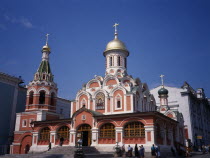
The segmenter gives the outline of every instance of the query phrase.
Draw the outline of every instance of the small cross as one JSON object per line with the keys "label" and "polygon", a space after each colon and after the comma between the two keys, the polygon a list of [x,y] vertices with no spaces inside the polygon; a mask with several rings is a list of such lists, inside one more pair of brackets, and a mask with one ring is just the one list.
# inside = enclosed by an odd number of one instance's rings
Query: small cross
{"label": "small cross", "polygon": [[48,36],[51,35],[47,33],[46,36],[46,45],[48,45]]}
{"label": "small cross", "polygon": [[164,80],[163,79],[164,75],[160,75],[161,80],[162,84],[163,87],[164,84]]}
{"label": "small cross", "polygon": [[115,27],[115,34],[117,34],[117,26],[120,24],[118,23],[119,24],[116,23],[112,26]]}

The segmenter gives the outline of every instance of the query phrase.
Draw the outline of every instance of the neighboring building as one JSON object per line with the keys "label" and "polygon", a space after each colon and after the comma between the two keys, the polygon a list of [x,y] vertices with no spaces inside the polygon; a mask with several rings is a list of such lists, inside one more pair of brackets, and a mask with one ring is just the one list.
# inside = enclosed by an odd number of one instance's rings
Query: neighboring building
{"label": "neighboring building", "polygon": [[58,97],[57,96],[56,109],[56,113],[57,113],[63,116],[61,117],[63,118],[69,118],[70,117],[71,101],[69,100]]}
{"label": "neighboring building", "polygon": [[[178,142],[181,142],[181,144],[185,144],[184,127],[184,119],[182,114],[181,111],[178,110],[178,105],[169,105],[168,102],[168,91],[165,87],[163,83],[163,77],[164,75],[159,76],[162,78],[162,83],[161,87],[158,91],[158,95],[160,104],[156,110],[163,114],[179,122],[179,124],[175,130],[177,130],[176,131]],[[163,126],[158,127],[163,130]],[[176,148],[178,148],[179,147],[177,143],[176,144]]]}
{"label": "neighboring building", "polygon": [[[25,112],[17,114],[14,142],[11,146],[11,153],[15,154],[32,152],[47,151],[49,142],[54,146],[58,146],[60,138],[64,138],[64,145],[76,146],[79,138],[81,138],[84,146],[94,146],[100,150],[113,151],[113,147],[117,141],[120,145],[125,144],[125,146],[137,144],[143,144],[148,152],[152,144],[158,144],[162,151],[169,150],[172,145],[179,140],[178,135],[176,130],[179,125],[177,121],[156,111],[156,103],[154,97],[150,93],[147,84],[141,82],[139,78],[135,79],[131,76],[127,74],[127,59],[129,52],[123,42],[118,39],[118,35],[115,29],[115,38],[107,44],[106,49],[103,54],[105,56],[106,70],[105,77],[100,76],[96,76],[81,88],[76,95],[76,100],[71,102],[71,111],[70,118],[62,119],[60,115],[56,114],[57,90],[57,86],[53,79],[53,75],[50,68],[49,59],[50,49],[47,43],[42,50],[42,61],[39,68],[35,74],[33,81],[30,82],[27,88],[27,99]],[[164,130],[159,129],[160,126],[164,126]],[[156,140],[160,137],[160,141]]]}
{"label": "neighboring building", "polygon": [[19,84],[23,83],[22,79],[0,72],[0,104],[1,108],[0,113],[0,128],[1,126],[0,135],[0,155],[8,153],[9,149],[9,145],[12,143],[13,139],[13,130],[14,132],[16,114],[17,112],[24,111],[25,108],[26,94],[27,89]]}
{"label": "neighboring building", "polygon": [[[195,91],[186,81],[181,88],[165,86],[169,93],[168,96],[168,104],[170,108],[176,109],[183,114],[185,129],[185,135],[186,139],[190,139],[192,142],[194,146],[199,146],[203,144],[207,145],[210,144],[210,105],[207,98],[206,99],[204,91],[201,87]],[[156,100],[157,105],[160,109],[160,102],[158,98],[159,97],[158,92],[161,87],[161,86],[155,88],[150,91],[154,96]]]}

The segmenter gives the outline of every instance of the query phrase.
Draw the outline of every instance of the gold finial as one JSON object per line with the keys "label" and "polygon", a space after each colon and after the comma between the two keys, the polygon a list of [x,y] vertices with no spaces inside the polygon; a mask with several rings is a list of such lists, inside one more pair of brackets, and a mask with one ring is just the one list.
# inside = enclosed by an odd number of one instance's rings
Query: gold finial
{"label": "gold finial", "polygon": [[46,45],[48,45],[48,36],[51,35],[47,33],[46,36]]}
{"label": "gold finial", "polygon": [[117,25],[118,27],[119,23],[118,24],[116,23],[112,26],[115,27],[115,39],[117,39],[117,34],[118,36],[117,29]]}
{"label": "gold finial", "polygon": [[164,75],[160,75],[161,80],[162,84],[162,87],[164,87],[164,80],[163,79]]}

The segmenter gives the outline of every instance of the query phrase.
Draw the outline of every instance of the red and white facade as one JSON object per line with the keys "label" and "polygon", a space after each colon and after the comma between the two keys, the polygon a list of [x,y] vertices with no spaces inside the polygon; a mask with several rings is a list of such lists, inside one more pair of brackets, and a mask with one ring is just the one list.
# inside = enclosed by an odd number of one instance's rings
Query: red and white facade
{"label": "red and white facade", "polygon": [[[119,40],[115,31],[115,39],[109,42],[104,53],[106,65],[105,77],[100,76],[96,76],[82,87],[78,92],[75,99],[71,104],[71,113],[69,119],[59,119],[59,115],[55,113],[55,106],[57,90],[57,86],[50,77],[53,77],[50,71],[42,73],[46,75],[44,78],[48,78],[48,80],[43,80],[40,75],[39,70],[35,75],[35,79],[29,84],[28,89],[26,111],[17,115],[15,134],[14,142],[11,149],[11,153],[26,153],[30,146],[30,152],[46,151],[48,147],[50,141],[53,147],[58,145],[60,136],[65,138],[64,145],[74,146],[77,145],[77,140],[81,137],[84,146],[94,146],[100,150],[111,151],[116,143],[128,145],[141,144],[145,146],[146,150],[150,150],[152,144],[162,145],[163,149],[170,149],[178,139],[176,129],[178,125],[177,121],[166,116],[156,111],[156,103],[154,97],[150,93],[147,84],[141,82],[139,78],[135,79],[131,76],[127,74],[127,59],[129,52],[126,48],[123,42]],[[40,102],[40,97],[43,90],[45,93],[45,102]],[[31,99],[33,95],[33,104]]]}

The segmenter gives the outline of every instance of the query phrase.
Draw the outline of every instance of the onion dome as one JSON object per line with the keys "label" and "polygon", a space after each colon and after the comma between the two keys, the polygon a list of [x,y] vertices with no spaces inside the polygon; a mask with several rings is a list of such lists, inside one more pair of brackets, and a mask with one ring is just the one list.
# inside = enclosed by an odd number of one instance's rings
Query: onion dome
{"label": "onion dome", "polygon": [[[122,41],[118,39],[118,34],[116,28],[115,29],[115,35],[114,33],[115,37],[115,38],[107,44],[106,48],[104,52],[104,57],[105,55],[105,53],[109,51],[115,50],[119,50],[126,53],[126,56],[129,56],[129,52],[126,47],[126,46]],[[118,24],[113,25],[116,27]]]}
{"label": "onion dome", "polygon": [[43,46],[42,51],[43,52],[50,52],[50,46],[49,48],[48,44],[47,44]]}
{"label": "onion dome", "polygon": [[163,87],[162,88],[158,90],[158,94],[161,95],[168,95],[168,90]]}

